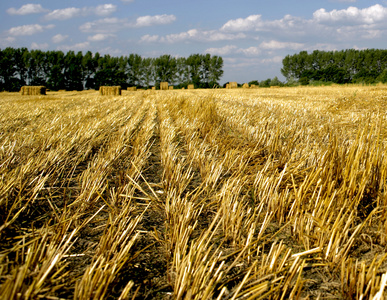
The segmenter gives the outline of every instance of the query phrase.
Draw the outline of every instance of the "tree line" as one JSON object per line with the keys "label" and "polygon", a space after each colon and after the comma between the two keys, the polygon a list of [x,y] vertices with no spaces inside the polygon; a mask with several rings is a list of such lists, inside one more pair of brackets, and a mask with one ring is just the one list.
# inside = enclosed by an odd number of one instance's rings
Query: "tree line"
{"label": "tree line", "polygon": [[314,81],[331,82],[340,84],[347,83],[366,83],[387,82],[387,50],[371,49],[360,50],[350,49],[339,51],[324,51],[316,50],[311,53],[303,51],[297,54],[287,56],[282,60],[283,66],[281,72],[288,81],[296,79],[302,84],[307,84]]}
{"label": "tree line", "polygon": [[218,82],[223,74],[223,61],[222,57],[205,54],[193,54],[186,58],[182,57],[176,58],[166,54],[156,58],[144,58],[134,53],[128,56],[114,57],[107,54],[102,56],[98,53],[86,52],[86,53],[70,51],[66,53],[59,51],[28,50],[27,48],[8,48],[0,50],[0,91],[18,91],[23,85],[43,85],[52,90],[59,90],[63,89],[70,90],[97,89],[101,86],[107,86],[119,85],[123,88],[134,86],[138,88],[148,88],[152,86],[157,86],[164,81],[181,88],[193,83],[196,88],[211,88],[219,85]]}

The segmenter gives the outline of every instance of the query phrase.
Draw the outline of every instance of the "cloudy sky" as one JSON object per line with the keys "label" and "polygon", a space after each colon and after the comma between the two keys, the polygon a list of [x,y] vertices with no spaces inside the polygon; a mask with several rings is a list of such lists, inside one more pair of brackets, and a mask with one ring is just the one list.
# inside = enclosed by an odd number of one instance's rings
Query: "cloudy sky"
{"label": "cloudy sky", "polygon": [[247,82],[253,80],[262,80],[276,76],[283,80],[280,70],[284,56],[302,51],[374,48],[387,49],[387,1],[359,0],[210,0],[79,0],[49,0],[41,1],[0,0],[0,48],[13,47],[26,47],[30,49],[73,51],[89,51],[118,56],[136,53],[144,57],[157,57],[163,54],[170,54],[177,57],[186,57],[195,53],[219,55],[224,59],[224,74],[220,83],[230,81]]}

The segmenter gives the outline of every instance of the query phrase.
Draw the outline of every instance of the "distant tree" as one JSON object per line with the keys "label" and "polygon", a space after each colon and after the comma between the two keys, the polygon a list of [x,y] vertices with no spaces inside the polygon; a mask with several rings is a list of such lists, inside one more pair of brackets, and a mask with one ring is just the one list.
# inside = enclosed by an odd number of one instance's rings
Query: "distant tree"
{"label": "distant tree", "polygon": [[16,72],[15,53],[15,49],[11,48],[6,48],[0,52],[0,91],[6,90],[7,91],[15,91],[19,89],[21,85],[21,81],[16,76]]}
{"label": "distant tree", "polygon": [[275,77],[270,81],[269,85],[272,86],[283,86],[284,84],[276,77]]}
{"label": "distant tree", "polygon": [[299,83],[302,85],[308,85],[309,83],[309,78],[307,77],[302,77],[299,79]]}
{"label": "distant tree", "polygon": [[143,60],[141,56],[136,54],[130,54],[128,58],[127,59],[127,71],[128,85],[131,86],[141,86],[142,84],[142,77],[143,69],[142,62]]}
{"label": "distant tree", "polygon": [[322,51],[316,50],[309,54],[305,51],[292,55],[286,56],[283,60],[283,66],[280,71],[288,80],[292,77],[299,79],[305,77],[310,81],[315,81],[340,83],[359,82],[370,83],[377,82],[377,79],[387,67],[387,50],[373,49],[358,50],[350,49],[339,51]]}
{"label": "distant tree", "polygon": [[156,58],[154,62],[155,72],[155,82],[167,82],[172,84],[175,82],[176,74],[177,63],[175,58],[170,55],[163,55],[158,58]]}
{"label": "distant tree", "polygon": [[67,90],[76,90],[80,91],[83,90],[83,75],[82,64],[83,56],[82,52],[74,53],[74,51],[69,51],[64,58],[64,62],[65,66],[64,70],[65,86]]}
{"label": "distant tree", "polygon": [[65,89],[66,87],[64,73],[64,62],[65,64],[64,56],[65,56],[63,52],[61,51],[53,51],[47,53],[49,67],[49,71],[47,75],[47,86],[49,89],[56,90]]}
{"label": "distant tree", "polygon": [[211,88],[215,86],[219,86],[219,83],[218,83],[223,74],[223,58],[219,56],[214,56],[210,58],[210,66],[209,70],[210,70],[208,78],[209,80],[209,87]]}
{"label": "distant tree", "polygon": [[251,86],[252,85],[260,86],[259,85],[259,84],[258,80],[254,80],[247,83]]}
{"label": "distant tree", "polygon": [[196,87],[201,87],[201,78],[200,74],[201,70],[201,59],[200,54],[192,54],[194,55],[190,55],[187,59],[186,62],[188,69],[188,83],[192,84]]}
{"label": "distant tree", "polygon": [[154,69],[153,65],[154,59],[150,58],[146,58],[142,60],[142,72],[141,81],[144,87],[149,88],[152,82],[153,82],[153,78],[155,77],[154,73]]}
{"label": "distant tree", "polygon": [[385,69],[385,71],[384,69],[382,73],[381,71],[381,73],[377,78],[377,80],[378,82],[387,83],[387,69]]}
{"label": "distant tree", "polygon": [[170,55],[163,55],[157,58],[143,58],[135,53],[128,56],[114,57],[107,54],[102,57],[98,52],[94,54],[89,51],[84,54],[80,52],[69,51],[65,54],[61,51],[47,51],[35,50],[6,48],[0,51],[0,90],[14,91],[19,90],[22,85],[44,85],[53,90],[64,89],[72,90],[97,89],[103,85],[121,85],[124,89],[128,86],[149,87],[162,81],[166,81],[177,86],[184,87],[193,83],[196,87],[211,88],[218,85],[218,81],[223,74],[223,59],[217,56],[194,54],[186,58],[175,58]]}
{"label": "distant tree", "polygon": [[83,80],[84,88],[89,89],[93,89],[95,88],[95,84],[94,77],[96,71],[97,65],[97,61],[93,55],[89,50],[83,57],[82,62],[83,76]]}
{"label": "distant tree", "polygon": [[271,81],[273,81],[269,78],[265,80],[260,82],[260,87],[270,87],[271,85]]}

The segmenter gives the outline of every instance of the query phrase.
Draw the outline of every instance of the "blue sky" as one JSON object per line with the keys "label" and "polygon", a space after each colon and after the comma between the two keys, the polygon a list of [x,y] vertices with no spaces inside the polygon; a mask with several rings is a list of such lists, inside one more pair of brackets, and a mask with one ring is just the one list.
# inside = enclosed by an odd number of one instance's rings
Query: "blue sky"
{"label": "blue sky", "polygon": [[177,57],[186,57],[195,53],[219,55],[224,59],[224,74],[220,82],[235,81],[242,83],[254,80],[263,80],[277,76],[283,81],[280,71],[284,56],[302,51],[378,48],[387,49],[387,1],[357,0],[266,0],[262,1],[244,0],[233,1],[223,0],[197,0],[193,1],[181,0],[77,0],[14,1],[2,0],[0,4],[0,48],[11,47],[26,47],[30,49],[73,51],[89,51],[118,56],[135,53],[145,57],[157,57],[163,54],[170,54]]}

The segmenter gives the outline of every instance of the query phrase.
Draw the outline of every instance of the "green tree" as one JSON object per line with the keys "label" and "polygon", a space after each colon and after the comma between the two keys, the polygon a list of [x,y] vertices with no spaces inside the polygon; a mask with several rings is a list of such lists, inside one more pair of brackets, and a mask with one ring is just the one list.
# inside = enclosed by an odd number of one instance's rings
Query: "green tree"
{"label": "green tree", "polygon": [[143,71],[142,66],[142,58],[140,55],[134,54],[130,54],[128,58],[127,59],[127,71],[128,85],[131,86],[142,86],[142,75]]}
{"label": "green tree", "polygon": [[67,90],[76,90],[80,91],[83,90],[83,75],[82,64],[83,56],[82,52],[74,53],[74,51],[69,51],[64,58],[64,71],[65,85]]}
{"label": "green tree", "polygon": [[168,82],[171,84],[175,83],[176,73],[177,63],[175,58],[174,58],[170,55],[163,55],[154,60],[155,74],[155,79],[154,81],[159,83],[162,82]]}
{"label": "green tree", "polygon": [[65,78],[63,73],[64,71],[64,53],[61,51],[53,51],[47,53],[47,60],[49,64],[50,70],[47,75],[47,86],[49,89],[56,90],[64,89],[66,88],[65,83]]}
{"label": "green tree", "polygon": [[141,81],[143,85],[147,88],[149,88],[151,85],[155,76],[154,73],[154,59],[150,58],[146,58],[142,60],[142,68]]}

